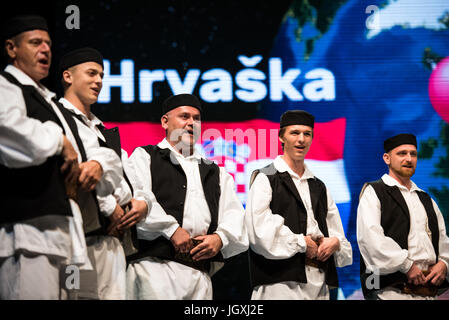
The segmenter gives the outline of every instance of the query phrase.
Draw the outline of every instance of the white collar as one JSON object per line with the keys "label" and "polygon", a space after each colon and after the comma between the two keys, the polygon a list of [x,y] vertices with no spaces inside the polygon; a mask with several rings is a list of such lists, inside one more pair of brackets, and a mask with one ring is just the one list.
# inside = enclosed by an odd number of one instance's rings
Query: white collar
{"label": "white collar", "polygon": [[177,151],[175,149],[166,139],[165,137],[157,146],[161,148],[162,149],[169,149],[176,157],[180,157],[187,160],[193,158],[197,160],[199,160],[202,158],[201,156],[197,151],[195,147],[192,155],[185,157]]}
{"label": "white collar", "polygon": [[42,84],[38,84],[25,73],[24,72],[13,65],[9,64],[4,70],[14,76],[21,84],[25,85],[29,85],[33,86],[37,89],[43,94],[50,99],[51,99],[56,96],[56,94],[52,92],[44,86]]}
{"label": "white collar", "polygon": [[[405,189],[407,190],[409,189],[402,185],[398,182],[398,181],[389,175],[388,174],[384,174],[382,177],[383,182],[387,185],[390,186],[396,186],[399,188]],[[418,187],[417,186],[411,179],[411,187],[409,191],[411,192],[416,191],[424,191]]]}
{"label": "white collar", "polygon": [[298,179],[308,179],[315,178],[315,177],[312,172],[308,169],[307,165],[304,162],[304,169],[305,169],[303,174],[301,177],[296,173],[292,170],[282,157],[280,155],[275,158],[274,162],[273,162],[275,167],[278,172],[283,172],[287,171],[292,177],[296,177]]}
{"label": "white collar", "polygon": [[91,122],[94,125],[99,125],[99,124],[103,125],[103,122],[99,119],[91,112],[92,119],[90,119],[82,112],[77,108],[68,100],[64,98],[60,98],[59,101],[61,103],[68,109],[75,113],[76,114],[81,116],[87,123]]}

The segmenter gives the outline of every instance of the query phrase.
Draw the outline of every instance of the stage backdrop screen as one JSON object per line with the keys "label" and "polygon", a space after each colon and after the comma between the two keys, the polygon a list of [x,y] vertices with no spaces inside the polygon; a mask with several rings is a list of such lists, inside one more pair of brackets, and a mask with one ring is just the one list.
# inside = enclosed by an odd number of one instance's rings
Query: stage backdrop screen
{"label": "stage backdrop screen", "polygon": [[[199,97],[203,106],[202,133],[196,147],[201,154],[225,167],[234,178],[237,193],[244,206],[249,188],[249,178],[253,170],[266,166],[282,151],[278,139],[279,118],[288,109],[303,109],[314,114],[316,121],[312,146],[305,160],[312,172],[326,184],[339,209],[344,230],[354,249],[353,265],[338,270],[341,289],[335,294],[342,299],[360,299],[359,261],[360,257],[356,239],[356,217],[359,194],[364,182],[377,180],[388,171],[382,159],[383,140],[400,132],[414,133],[418,139],[419,162],[413,180],[418,186],[429,193],[438,204],[448,226],[449,204],[449,2],[445,0],[379,0],[203,1],[131,1],[117,0],[92,2],[62,1],[53,2],[50,18],[53,42],[53,65],[47,86],[61,94],[60,77],[57,66],[62,53],[84,46],[96,47],[104,56],[104,76],[102,92],[92,110],[109,127],[119,127],[123,147],[130,155],[137,146],[160,143],[165,134],[160,124],[162,101],[172,94],[191,93]],[[246,259],[242,259],[219,273],[216,297],[249,298]],[[235,286],[226,287],[229,279],[238,280]]]}

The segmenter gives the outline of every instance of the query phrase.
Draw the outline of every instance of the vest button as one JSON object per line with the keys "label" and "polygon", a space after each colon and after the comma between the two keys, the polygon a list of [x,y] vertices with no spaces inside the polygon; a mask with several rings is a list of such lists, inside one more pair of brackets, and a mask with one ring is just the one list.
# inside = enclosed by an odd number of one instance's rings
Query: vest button
{"label": "vest button", "polygon": [[186,189],[186,185],[182,185],[182,188],[185,189]]}
{"label": "vest button", "polygon": [[184,204],[184,202],[180,202],[180,205],[183,206]]}

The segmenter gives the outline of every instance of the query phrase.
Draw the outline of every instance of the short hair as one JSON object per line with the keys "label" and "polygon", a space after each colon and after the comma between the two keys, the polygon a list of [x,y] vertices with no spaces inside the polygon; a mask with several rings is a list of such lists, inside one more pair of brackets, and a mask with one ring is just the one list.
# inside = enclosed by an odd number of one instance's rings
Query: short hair
{"label": "short hair", "polygon": [[[281,127],[279,131],[278,137],[279,136],[281,139],[285,133],[287,127]],[[282,141],[281,144],[282,150],[284,150],[284,144]]]}
{"label": "short hair", "polygon": [[[70,84],[69,84],[64,80],[63,73],[61,75],[61,83],[63,88],[64,94],[66,91],[70,86]],[[66,70],[72,72],[76,69],[76,66],[73,66],[69,68]],[[65,69],[64,71],[66,71]]]}

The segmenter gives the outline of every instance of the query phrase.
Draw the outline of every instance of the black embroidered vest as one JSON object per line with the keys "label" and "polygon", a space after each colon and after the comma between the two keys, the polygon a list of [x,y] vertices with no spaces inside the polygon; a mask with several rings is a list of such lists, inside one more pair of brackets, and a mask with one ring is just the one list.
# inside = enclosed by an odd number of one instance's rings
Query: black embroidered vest
{"label": "black embroidered vest", "polygon": [[[392,238],[402,249],[408,249],[408,238],[410,227],[410,215],[408,207],[398,187],[396,186],[389,186],[384,183],[382,179],[367,183],[373,187],[380,202],[381,206],[381,225],[384,231],[385,236]],[[360,277],[363,293],[365,298],[369,298],[371,293],[375,290],[382,289],[389,286],[401,285],[408,282],[406,274],[399,271],[394,273],[380,276],[379,280],[380,288],[368,289],[367,284],[368,277],[372,274],[366,272],[366,266],[362,256],[360,258]],[[424,207],[428,218],[428,225],[431,232],[431,240],[437,258],[439,253],[439,232],[437,216],[434,210],[430,196],[426,193],[421,191],[417,191],[418,196]],[[440,286],[441,289],[449,285],[446,281]]]}
{"label": "black embroidered vest", "polygon": [[[170,159],[170,149],[162,149],[157,146],[148,145],[142,148],[151,156],[151,174],[152,186],[152,190],[158,202],[162,207],[166,213],[172,215],[176,220],[182,227],[184,209],[187,187],[187,178],[180,164],[175,162]],[[130,259],[137,259],[149,256],[175,261],[203,271],[209,271],[211,261],[223,261],[223,257],[220,252],[214,257],[205,261],[193,262],[177,258],[173,245],[170,241],[161,236],[156,239],[151,241],[139,239],[139,252]],[[218,223],[218,214],[220,194],[220,190],[219,167],[212,162],[208,163],[203,158],[199,164],[199,170],[204,193],[211,215],[211,222],[208,229],[207,234],[212,234],[216,230]]]}
{"label": "black embroidered vest", "polygon": [[[0,173],[4,186],[1,196],[0,205],[0,223],[13,223],[22,221],[28,219],[49,215],[72,216],[71,209],[64,184],[64,180],[60,170],[63,160],[59,154],[48,158],[43,164],[22,168],[9,168],[0,164]],[[61,122],[51,106],[39,93],[36,88],[30,85],[23,85],[17,79],[7,72],[3,72],[0,74],[10,82],[19,87],[22,91],[25,102],[28,117],[36,119],[42,122],[52,121],[59,125],[64,130]],[[67,116],[62,109],[61,111],[65,118]]]}
{"label": "black embroidered vest", "polygon": [[[307,212],[289,172],[278,172],[272,164],[262,169],[255,171],[252,176],[251,181],[254,181],[256,175],[260,172],[265,173],[269,180],[272,190],[272,199],[270,204],[270,208],[274,214],[278,214],[284,218],[284,223],[293,233],[306,235],[307,225]],[[307,283],[305,268],[305,253],[298,253],[291,258],[278,260],[268,259],[249,249],[251,283],[253,288],[257,286],[282,282],[287,281],[294,281],[302,283]],[[315,177],[308,180],[314,217],[318,224],[319,228],[325,237],[329,237],[326,219],[328,209],[326,188],[323,182]],[[330,287],[338,287],[338,278],[335,263],[332,255],[324,264],[325,280]]]}

